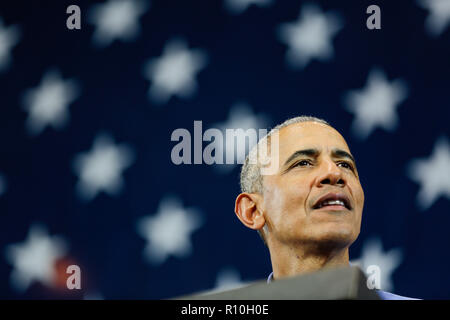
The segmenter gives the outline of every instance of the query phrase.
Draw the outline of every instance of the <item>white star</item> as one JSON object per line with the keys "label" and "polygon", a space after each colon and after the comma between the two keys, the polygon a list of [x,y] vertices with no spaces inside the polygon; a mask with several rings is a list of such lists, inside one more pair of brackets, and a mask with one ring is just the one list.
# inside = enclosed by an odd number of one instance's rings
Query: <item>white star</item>
{"label": "white star", "polygon": [[6,191],[7,187],[7,183],[6,179],[3,174],[0,174],[0,196],[2,196]]}
{"label": "white star", "polygon": [[26,122],[26,127],[28,132],[33,135],[39,134],[46,126],[50,125],[57,129],[62,128],[68,121],[69,117],[68,106],[79,96],[79,91],[77,83],[73,80],[63,80],[59,72],[54,69],[45,73],[42,79],[39,87],[27,90],[23,97],[23,101],[24,109],[29,113]]}
{"label": "white star", "polygon": [[156,103],[160,104],[165,103],[174,95],[183,98],[191,97],[195,92],[197,88],[197,83],[195,79],[197,73],[206,66],[207,60],[207,56],[204,51],[197,49],[188,49],[186,42],[180,39],[173,39],[167,43],[160,58],[150,59],[144,67],[144,75],[152,84],[149,90],[149,97]]}
{"label": "white star", "polygon": [[417,0],[418,4],[424,8],[430,11],[430,13],[425,22],[425,27],[428,33],[432,36],[436,37],[440,35],[446,29],[450,22],[450,1],[446,0]]}
{"label": "white star", "polygon": [[110,0],[106,3],[93,5],[89,14],[89,22],[97,26],[93,36],[93,40],[94,44],[100,47],[104,47],[110,45],[115,39],[119,39],[123,41],[130,41],[135,39],[141,30],[138,23],[139,17],[147,11],[149,6],[147,1],[135,0]]}
{"label": "white star", "polygon": [[355,136],[361,139],[366,139],[377,126],[390,131],[396,129],[398,121],[396,109],[401,102],[407,98],[407,85],[400,79],[394,80],[390,83],[387,81],[386,76],[381,70],[375,69],[369,73],[366,86],[365,88],[358,91],[349,91],[344,98],[344,102],[348,111],[355,114],[355,118],[352,124],[352,130]]}
{"label": "white star", "polygon": [[427,160],[421,159],[412,160],[408,167],[408,174],[411,179],[417,182],[421,185],[417,200],[418,205],[424,210],[428,209],[441,195],[449,199],[450,197],[450,147],[447,139],[443,137],[436,142],[433,153]]}
{"label": "white star", "polygon": [[160,201],[158,212],[154,215],[141,218],[137,224],[137,232],[148,241],[144,253],[147,260],[152,263],[157,264],[163,264],[170,255],[180,258],[188,256],[192,251],[192,246],[190,238],[192,233],[200,227],[203,223],[202,219],[197,209],[193,208],[184,208],[181,202],[177,197],[171,196],[167,196]]}
{"label": "white star", "polygon": [[16,291],[21,292],[26,291],[33,281],[38,281],[47,286],[54,286],[56,274],[55,262],[66,254],[66,244],[64,240],[57,236],[50,237],[47,233],[45,227],[38,225],[32,225],[29,230],[28,238],[23,244],[13,244],[8,246],[5,252],[7,260],[14,268],[11,274],[11,284]]}
{"label": "white star", "polygon": [[332,39],[342,27],[341,19],[338,15],[331,13],[323,13],[316,5],[304,5],[297,21],[293,23],[286,23],[281,25],[278,30],[278,36],[280,41],[286,43],[289,48],[286,55],[287,62],[293,69],[300,69],[306,67],[313,58],[322,61],[330,60],[334,54]]}
{"label": "white star", "polygon": [[113,139],[109,136],[105,134],[101,134],[96,137],[91,151],[77,155],[74,160],[74,169],[79,178],[77,186],[77,190],[82,199],[89,201],[96,197],[98,193],[102,191],[110,195],[115,195],[119,194],[123,187],[123,183],[122,172],[131,165],[134,160],[134,153],[131,148],[126,145],[115,145]]}
{"label": "white star", "polygon": [[[236,164],[242,164],[249,150],[255,145],[255,141],[251,141],[246,134],[246,130],[255,130],[256,138],[256,142],[263,137],[260,133],[259,129],[265,129],[270,121],[265,114],[255,114],[247,103],[242,102],[238,102],[231,107],[226,121],[213,125],[221,131],[224,138],[223,140],[217,140],[217,148],[220,149],[219,154],[223,154],[225,159],[225,163],[214,166],[222,173],[226,173],[233,169]],[[226,139],[226,133],[227,129],[235,130],[237,138],[231,139]],[[234,154],[234,159],[233,163],[228,163],[226,160],[227,155]],[[247,141],[244,143],[237,143],[237,141]],[[225,139],[225,145],[222,143]]]}
{"label": "white star", "polygon": [[393,290],[394,286],[393,287],[392,275],[393,273],[401,263],[403,256],[402,250],[399,248],[392,249],[387,252],[384,252],[381,240],[378,238],[372,238],[365,242],[362,249],[362,254],[360,258],[351,262],[353,264],[358,265],[364,273],[368,267],[374,265],[378,267],[380,271],[380,287],[379,289],[387,291]]}
{"label": "white star", "polygon": [[220,291],[222,291],[234,289],[241,287],[246,284],[241,281],[241,277],[239,272],[235,269],[230,267],[228,267],[219,271],[219,272],[216,279],[215,290]]}
{"label": "white star", "polygon": [[20,34],[18,26],[10,26],[6,28],[3,24],[2,18],[0,16],[0,72],[6,70],[10,65],[12,59],[11,56],[11,51],[14,46],[18,43]]}
{"label": "white star", "polygon": [[273,0],[225,0],[224,4],[226,8],[231,14],[235,14],[237,15],[243,13],[249,6],[254,5],[265,7],[271,4],[272,4]]}

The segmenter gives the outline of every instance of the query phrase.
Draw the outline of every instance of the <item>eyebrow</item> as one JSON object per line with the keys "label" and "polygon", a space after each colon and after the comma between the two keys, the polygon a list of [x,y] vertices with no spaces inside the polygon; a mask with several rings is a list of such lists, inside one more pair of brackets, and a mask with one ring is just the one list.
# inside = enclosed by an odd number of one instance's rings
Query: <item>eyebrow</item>
{"label": "eyebrow", "polygon": [[354,158],[351,154],[344,150],[340,149],[333,149],[332,152],[332,156],[338,158],[346,158],[350,159],[353,163],[357,163],[356,162]]}
{"label": "eyebrow", "polygon": [[285,162],[284,165],[288,164],[290,162],[294,159],[300,156],[305,156],[312,157],[314,158],[318,156],[319,152],[317,149],[304,149],[302,150],[298,150],[293,153]]}
{"label": "eyebrow", "polygon": [[[286,165],[294,159],[300,156],[306,156],[315,158],[320,154],[319,150],[315,149],[304,149],[302,150],[298,150],[293,153],[285,162],[284,165]],[[340,149],[333,149],[332,152],[332,157],[339,158],[346,158],[350,159],[353,163],[356,163],[354,158],[351,154],[344,150]]]}

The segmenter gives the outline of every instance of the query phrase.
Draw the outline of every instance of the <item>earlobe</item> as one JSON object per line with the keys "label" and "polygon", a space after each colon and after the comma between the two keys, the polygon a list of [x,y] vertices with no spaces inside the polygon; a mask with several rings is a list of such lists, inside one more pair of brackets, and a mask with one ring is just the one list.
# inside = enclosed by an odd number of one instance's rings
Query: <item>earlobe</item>
{"label": "earlobe", "polygon": [[236,198],[235,207],[235,212],[239,220],[247,227],[255,230],[259,230],[264,226],[265,222],[265,218],[262,212],[258,208],[258,201],[260,200],[260,196],[258,194],[242,193]]}

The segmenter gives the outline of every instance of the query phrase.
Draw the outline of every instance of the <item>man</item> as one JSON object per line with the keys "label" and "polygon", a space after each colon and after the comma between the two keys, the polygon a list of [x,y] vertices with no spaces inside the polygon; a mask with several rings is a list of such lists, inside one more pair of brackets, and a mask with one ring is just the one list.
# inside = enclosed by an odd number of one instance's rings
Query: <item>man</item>
{"label": "man", "polygon": [[[235,205],[235,214],[245,226],[258,231],[269,250],[273,271],[269,277],[268,282],[281,278],[307,272],[312,272],[325,268],[349,265],[349,247],[359,236],[364,200],[364,194],[354,159],[344,138],[325,121],[317,118],[303,116],[290,119],[276,127],[251,150],[243,165],[241,175],[241,185],[242,193],[238,195]],[[269,174],[263,174],[263,163],[261,155],[263,146],[272,161],[277,162],[277,168]],[[378,291],[382,299],[410,299],[382,291]]]}

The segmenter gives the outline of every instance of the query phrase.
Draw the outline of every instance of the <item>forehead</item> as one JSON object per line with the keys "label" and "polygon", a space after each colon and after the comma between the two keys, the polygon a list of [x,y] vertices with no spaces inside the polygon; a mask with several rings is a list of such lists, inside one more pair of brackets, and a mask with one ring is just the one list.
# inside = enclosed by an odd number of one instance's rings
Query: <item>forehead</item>
{"label": "forehead", "polygon": [[330,126],[321,123],[311,122],[306,122],[302,123],[296,123],[280,129],[279,134],[279,142],[280,158],[283,159],[287,157],[292,153],[298,150],[305,149],[317,149],[323,152],[328,152],[333,149],[338,148],[348,152],[350,152],[349,148],[345,140],[339,132]]}

